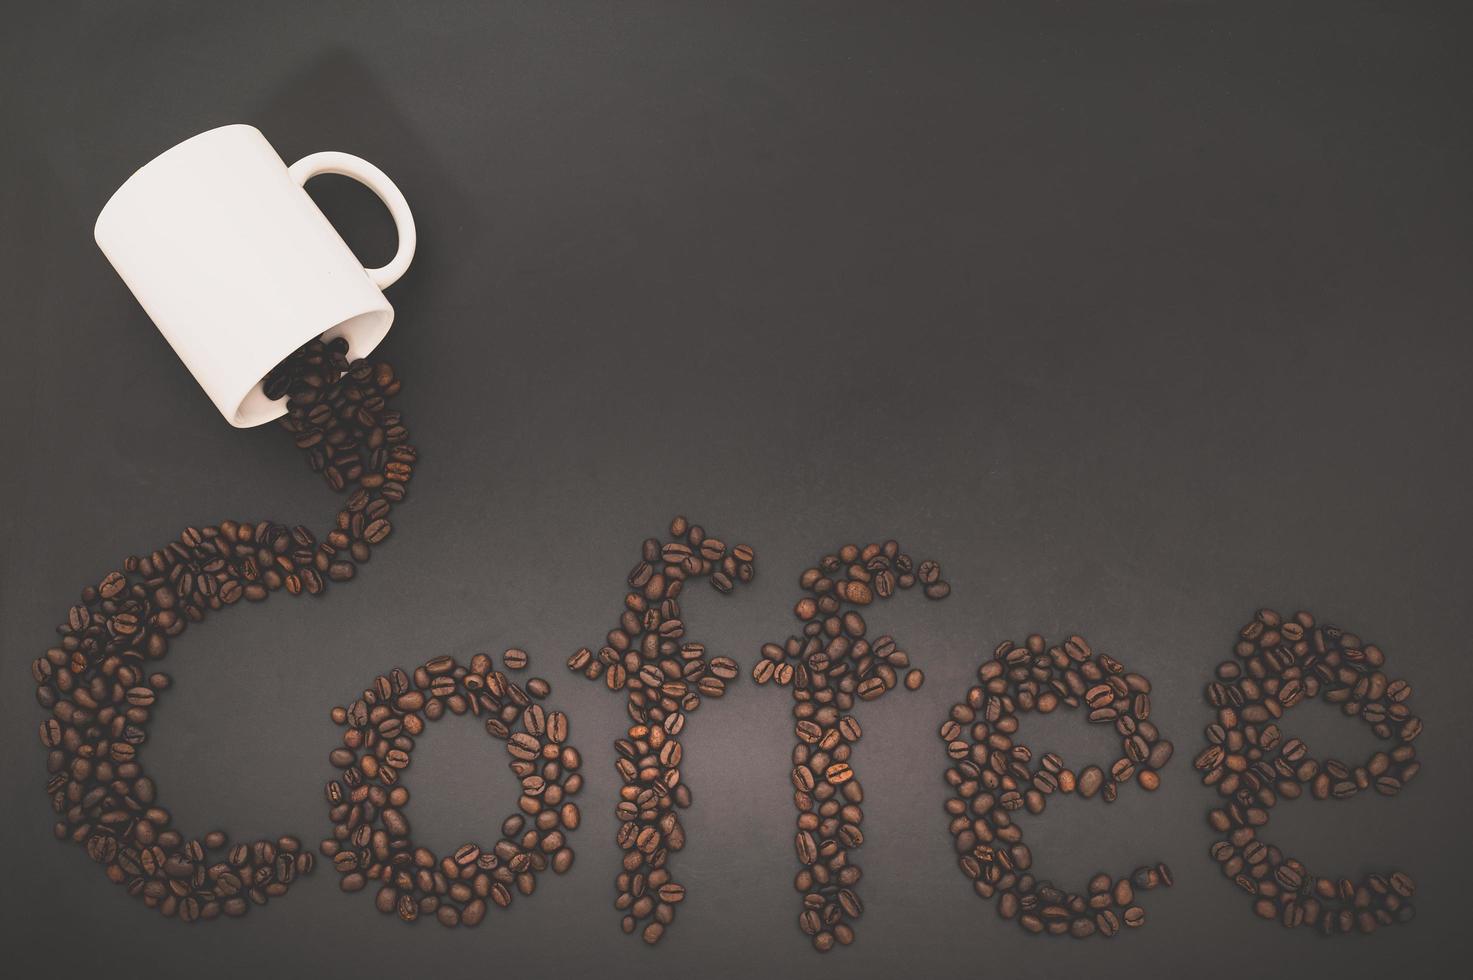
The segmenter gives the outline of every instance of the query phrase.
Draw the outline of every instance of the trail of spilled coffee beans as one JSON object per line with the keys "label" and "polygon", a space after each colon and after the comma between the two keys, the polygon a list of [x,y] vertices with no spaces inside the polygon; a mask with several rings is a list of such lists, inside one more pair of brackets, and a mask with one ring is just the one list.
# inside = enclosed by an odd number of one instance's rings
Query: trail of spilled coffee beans
{"label": "trail of spilled coffee beans", "polygon": [[[581,756],[568,741],[569,722],[565,713],[545,710],[539,702],[550,694],[550,685],[537,677],[520,686],[494,667],[488,655],[478,654],[464,667],[448,656],[436,657],[409,673],[397,668],[379,677],[350,706],[332,708],[333,722],[345,727],[341,746],[330,753],[330,762],[341,770],[341,778],[327,783],[327,798],[334,830],[319,848],[339,872],[342,891],[355,892],[380,881],[374,902],[379,911],[410,922],[431,914],[446,927],[479,925],[489,902],[502,909],[512,905],[513,889],[530,897],[541,871],[567,872],[575,856],[565,836],[580,825],[580,809],[569,799],[582,787]],[[501,839],[488,849],[469,841],[442,858],[413,842],[406,812],[410,792],[400,781],[410,764],[415,737],[444,714],[484,716],[486,733],[504,743],[511,771],[520,783],[519,809],[501,823]],[[520,670],[528,664],[524,652],[512,650],[503,659],[509,669]]]}
{"label": "trail of spilled coffee beans", "polygon": [[[1407,873],[1367,874],[1360,882],[1312,875],[1302,863],[1259,839],[1271,809],[1281,798],[1296,799],[1307,789],[1316,800],[1345,799],[1371,788],[1388,797],[1398,794],[1420,769],[1413,743],[1423,726],[1407,704],[1412,688],[1403,680],[1390,680],[1383,671],[1385,656],[1379,648],[1333,625],[1318,625],[1311,613],[1299,612],[1289,619],[1264,608],[1240,631],[1232,660],[1222,661],[1205,693],[1218,714],[1206,731],[1209,746],[1194,760],[1205,784],[1215,787],[1225,803],[1209,812],[1209,825],[1226,838],[1213,843],[1211,852],[1224,874],[1252,897],[1255,914],[1288,927],[1310,927],[1327,936],[1374,930],[1413,919],[1415,883]],[[1287,709],[1318,696],[1340,707],[1346,715],[1362,719],[1380,739],[1393,743],[1389,751],[1376,751],[1363,765],[1353,767],[1337,759],[1315,760],[1302,740],[1284,737],[1277,721]]]}
{"label": "trail of spilled coffee beans", "polygon": [[[1033,856],[1013,815],[1023,810],[1039,815],[1055,791],[1114,802],[1121,786],[1133,781],[1149,792],[1159,788],[1159,773],[1174,751],[1150,720],[1150,682],[1108,655],[1094,653],[1085,638],[1073,635],[1064,644],[1048,647],[1043,637],[1034,633],[1019,647],[1005,640],[978,669],[978,682],[952,710],[938,730],[952,764],[945,776],[955,795],[945,803],[960,867],[982,899],[996,898],[998,914],[1030,932],[1078,937],[1116,936],[1122,927],[1142,927],[1146,911],[1136,903],[1137,893],[1173,883],[1168,866],[1139,867],[1128,877],[1114,878],[1103,871],[1090,879],[1084,893],[1071,893],[1033,876]],[[1087,765],[1076,773],[1055,753],[1042,754],[1035,768],[1033,750],[1017,739],[1020,714],[1086,707],[1088,724],[1111,725],[1120,737],[1123,754],[1107,770]]]}
{"label": "trail of spilled coffee beans", "polygon": [[185,630],[211,612],[246,602],[260,602],[275,592],[324,594],[330,582],[346,582],[390,533],[389,508],[403,499],[417,458],[399,414],[386,403],[401,387],[389,364],[347,363],[345,341],[305,344],[263,382],[268,396],[288,398],[288,413],[280,423],[332,489],[349,493],[334,527],[320,538],[304,526],[226,521],[203,528],[186,528],[179,538],[149,555],[130,557],[83,593],[58,629],[61,641],[32,663],[38,702],[50,715],[39,727],[50,776],[45,787],[56,813],[55,836],[78,843],[111,880],[163,914],[186,922],[244,915],[250,907],[286,893],[296,876],[312,871],[314,857],[292,836],[231,844],[224,831],[190,838],[174,826],[139,758],[154,705],[171,680],[149,666],[164,656]]}
{"label": "trail of spilled coffee beans", "polygon": [[676,906],[685,899],[685,888],[673,878],[668,866],[671,854],[685,847],[685,833],[677,811],[691,806],[691,791],[681,775],[682,747],[677,737],[704,698],[720,698],[739,672],[737,662],[725,656],[707,657],[706,646],[687,637],[679,600],[687,581],[704,577],[721,594],[753,579],[755,552],[747,545],[728,546],[678,515],[669,526],[670,541],[644,540],[639,561],[628,576],[629,591],[619,622],[597,654],[584,647],[568,659],[568,668],[591,679],[602,678],[611,691],[627,690],[626,707],[632,722],[626,737],[615,741],[616,766],[622,785],[616,810],[619,826],[616,839],[624,854],[621,871],[616,880],[616,909],[624,913],[620,924],[627,935],[639,930],[645,943],[657,944],[674,920]]}
{"label": "trail of spilled coffee beans", "polygon": [[789,637],[784,645],[765,644],[751,674],[759,686],[770,682],[791,688],[797,742],[793,754],[794,803],[798,813],[795,846],[800,867],[794,883],[803,900],[797,924],[821,953],[854,942],[853,921],[863,913],[856,887],[862,872],[849,855],[863,844],[862,787],[848,761],[863,732],[851,713],[855,700],[873,701],[900,685],[914,692],[925,678],[888,634],[869,642],[864,616],[844,605],[863,607],[920,583],[927,598],[939,600],[951,593],[936,562],[927,560],[917,566],[893,539],[880,544],[846,545],[802,573],[799,586],[810,593],[795,604],[795,615],[803,622],[802,635]]}

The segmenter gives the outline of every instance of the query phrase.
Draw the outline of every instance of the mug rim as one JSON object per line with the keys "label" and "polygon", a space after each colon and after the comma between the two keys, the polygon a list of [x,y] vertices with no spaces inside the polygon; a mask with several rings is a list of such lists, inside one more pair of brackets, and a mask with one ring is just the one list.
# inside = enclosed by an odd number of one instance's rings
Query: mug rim
{"label": "mug rim", "polygon": [[215,127],[196,134],[173,145],[134,170],[117,188],[109,197],[99,213],[94,225],[94,238],[100,246],[102,227],[114,204],[145,172],[194,143],[230,130],[243,129],[253,132],[264,140],[264,134],[256,127],[247,123],[232,123]]}
{"label": "mug rim", "polygon": [[[382,303],[349,315],[330,325],[312,330],[281,357],[285,358],[303,344],[339,331],[356,321],[362,321],[367,335],[361,342],[357,336],[347,336],[350,346],[347,357],[354,361],[367,357],[383,340],[389,332],[395,318],[394,308],[386,300]],[[285,415],[288,409],[288,398],[284,396],[274,401],[265,401],[262,386],[264,374],[238,396],[232,395],[229,401],[234,405],[228,413],[216,402],[231,426],[237,428],[249,428],[264,424]],[[361,333],[355,328],[354,334]]]}

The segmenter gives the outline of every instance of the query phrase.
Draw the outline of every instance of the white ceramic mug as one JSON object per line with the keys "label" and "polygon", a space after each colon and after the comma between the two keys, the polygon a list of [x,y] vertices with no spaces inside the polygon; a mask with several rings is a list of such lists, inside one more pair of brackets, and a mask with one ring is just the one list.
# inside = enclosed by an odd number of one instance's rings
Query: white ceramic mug
{"label": "white ceramic mug", "polygon": [[[227,420],[237,428],[257,425],[285,414],[285,399],[269,400],[260,388],[263,377],[290,353],[313,337],[346,338],[350,360],[368,355],[389,331],[394,311],[380,291],[400,278],[411,262],[416,246],[415,224],[402,193],[377,167],[355,156],[334,152],[312,153],[289,168],[255,127],[234,124],[205,132],[171,148],[134,173],[105,205],[95,225],[95,240],[139,302]],[[365,270],[302,186],[314,175],[337,173],[362,181],[385,202],[397,227],[398,252],[385,267]]]}

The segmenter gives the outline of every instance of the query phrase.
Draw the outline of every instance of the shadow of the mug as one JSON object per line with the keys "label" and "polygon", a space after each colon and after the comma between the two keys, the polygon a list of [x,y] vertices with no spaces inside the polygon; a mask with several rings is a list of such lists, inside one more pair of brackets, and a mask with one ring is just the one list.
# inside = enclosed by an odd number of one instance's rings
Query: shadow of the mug
{"label": "shadow of the mug", "polygon": [[[319,150],[337,150],[363,157],[383,169],[405,195],[415,219],[419,240],[412,270],[390,290],[390,300],[400,311],[417,308],[416,298],[433,289],[434,256],[440,234],[452,227],[461,249],[475,236],[478,222],[474,201],[456,187],[447,168],[434,156],[409,117],[396,106],[394,95],[357,54],[344,48],[328,49],[283,82],[250,121],[261,129],[287,163]],[[325,175],[311,179],[308,192],[367,268],[386,263],[396,252],[397,238],[388,211],[367,187],[348,177]]]}

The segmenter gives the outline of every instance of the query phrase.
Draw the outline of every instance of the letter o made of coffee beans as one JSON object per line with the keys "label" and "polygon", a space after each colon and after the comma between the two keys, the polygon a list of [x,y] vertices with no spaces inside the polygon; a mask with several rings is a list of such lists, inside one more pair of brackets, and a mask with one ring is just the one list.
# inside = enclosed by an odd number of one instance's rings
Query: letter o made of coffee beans
{"label": "letter o made of coffee beans", "polygon": [[[378,677],[351,705],[332,709],[332,720],[343,727],[342,745],[330,752],[330,760],[342,773],[325,787],[334,832],[320,847],[339,873],[342,891],[357,892],[376,882],[375,906],[408,922],[432,915],[445,927],[479,925],[490,905],[506,909],[517,893],[532,895],[538,875],[549,868],[560,875],[572,866],[574,854],[566,838],[581,823],[578,807],[572,800],[582,785],[580,753],[568,742],[569,722],[565,713],[546,710],[540,702],[551,688],[535,677],[523,688],[493,668],[490,658],[480,653],[465,667],[449,656],[436,657],[408,674],[400,668]],[[483,719],[488,734],[504,743],[511,772],[519,782],[518,810],[501,823],[502,838],[488,848],[469,841],[443,857],[414,844],[406,811],[410,793],[401,780],[409,766],[416,736],[446,713]]]}
{"label": "letter o made of coffee beans", "polygon": [[[1096,935],[1110,937],[1145,923],[1145,910],[1137,903],[1138,893],[1173,882],[1166,865],[1139,867],[1129,877],[1093,876],[1082,893],[1069,892],[1033,875],[1033,857],[1013,816],[1022,811],[1040,815],[1052,794],[1067,793],[1114,802],[1121,786],[1133,782],[1150,792],[1159,787],[1159,772],[1172,756],[1172,744],[1163,738],[1150,720],[1150,682],[1108,655],[1095,654],[1082,636],[1051,647],[1036,633],[1019,646],[1004,641],[978,669],[978,682],[951,711],[938,730],[951,764],[944,775],[954,794],[945,804],[960,868],[983,899],[996,899],[998,914],[1030,932],[1086,938]],[[1075,772],[1054,752],[1038,756],[1017,737],[1022,713],[1050,713],[1062,707],[1086,710],[1089,724],[1110,725],[1121,739],[1122,755],[1107,769],[1091,764]]]}
{"label": "letter o made of coffee beans", "polygon": [[403,499],[417,456],[398,412],[386,404],[401,388],[389,364],[346,361],[346,341],[313,341],[302,347],[263,379],[267,396],[287,399],[287,413],[280,423],[331,489],[347,495],[333,527],[320,536],[305,527],[227,520],[201,528],[187,527],[178,538],[150,554],[130,557],[83,592],[57,629],[61,639],[31,664],[37,699],[48,714],[38,733],[47,753],[47,794],[56,813],[54,836],[80,845],[112,881],[159,913],[189,923],[238,916],[285,893],[297,877],[312,871],[315,857],[292,836],[234,843],[219,829],[192,838],[176,827],[141,762],[150,720],[171,678],[151,665],[176,647],[187,627],[223,609],[263,601],[275,592],[319,597],[334,583],[347,582],[391,531],[388,512]]}
{"label": "letter o made of coffee beans", "polygon": [[[1359,881],[1317,875],[1261,838],[1272,808],[1282,799],[1297,799],[1307,790],[1316,801],[1345,800],[1369,789],[1395,797],[1420,769],[1414,745],[1423,724],[1410,708],[1411,685],[1384,673],[1386,657],[1377,646],[1301,611],[1288,618],[1264,608],[1238,632],[1233,659],[1220,663],[1205,695],[1217,714],[1206,730],[1208,745],[1194,760],[1205,784],[1216,788],[1222,803],[1208,813],[1208,823],[1221,837],[1210,850],[1225,876],[1250,896],[1255,914],[1290,928],[1311,928],[1327,936],[1369,932],[1414,918],[1412,877],[1401,871],[1368,874]],[[1302,702],[1318,697],[1338,706],[1345,715],[1361,719],[1387,746],[1356,767],[1336,759],[1316,759],[1302,740],[1285,736],[1278,723],[1284,713]]]}

